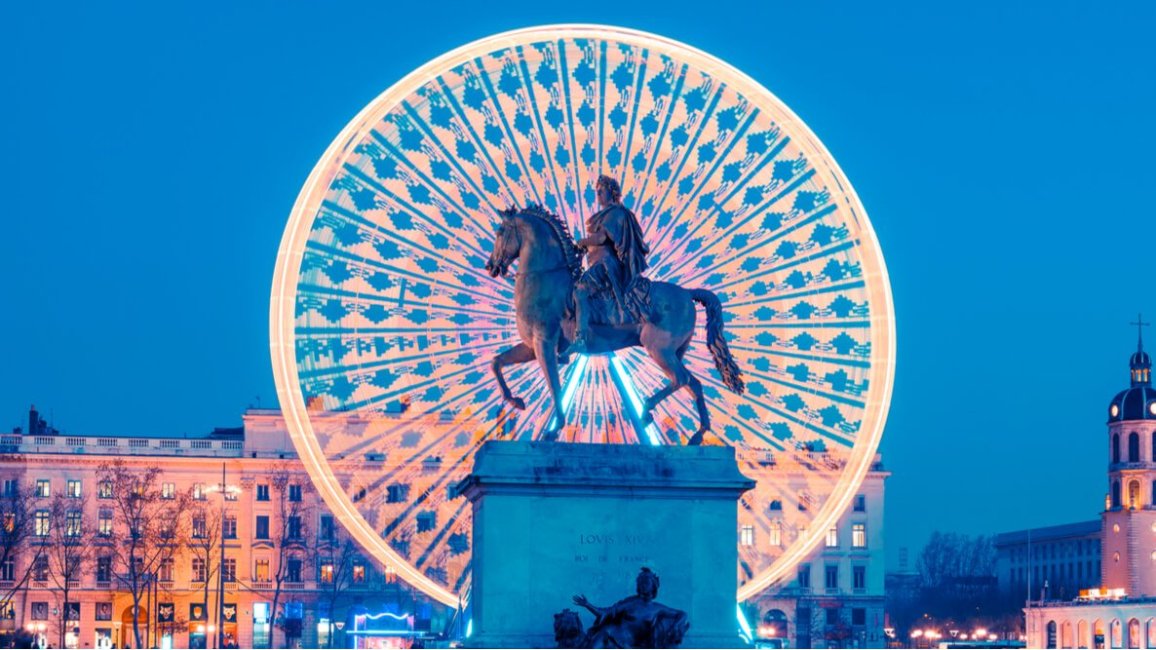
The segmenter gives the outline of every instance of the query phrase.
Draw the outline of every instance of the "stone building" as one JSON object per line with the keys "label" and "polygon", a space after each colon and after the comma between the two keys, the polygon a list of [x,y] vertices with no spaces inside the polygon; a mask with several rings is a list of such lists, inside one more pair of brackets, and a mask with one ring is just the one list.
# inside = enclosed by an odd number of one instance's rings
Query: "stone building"
{"label": "stone building", "polygon": [[[33,530],[30,542],[0,570],[0,634],[45,634],[47,644],[57,647],[62,635],[70,648],[133,647],[133,603],[111,551],[125,540],[116,538],[111,484],[101,481],[101,466],[118,459],[134,473],[158,466],[162,499],[187,492],[198,515],[190,514],[190,540],[160,564],[148,583],[137,614],[147,647],[270,647],[271,634],[277,647],[352,647],[354,635],[362,639],[360,647],[407,647],[414,637],[437,635],[448,627],[454,614],[397,580],[389,571],[341,544],[343,531],[312,489],[304,468],[298,462],[278,411],[250,410],[243,415],[244,426],[197,436],[63,436],[45,426],[33,409],[28,430],[0,435],[0,476],[5,494],[31,488]],[[94,531],[92,555],[75,583],[69,611],[63,613],[60,592],[45,567],[29,566],[50,538],[46,514],[59,494],[68,509],[68,527],[75,520]],[[283,566],[278,611],[272,611],[278,566]]]}
{"label": "stone building", "polygon": [[748,604],[752,614],[757,610],[758,618],[757,636],[762,642],[800,648],[857,647],[861,648],[884,647],[884,595],[885,565],[883,525],[884,517],[884,483],[889,475],[878,456],[849,508],[827,532],[823,543],[798,566],[794,579],[772,587]]}
{"label": "stone building", "polygon": [[1151,383],[1151,359],[1141,342],[1129,361],[1130,387],[1117,394],[1109,403],[1106,440],[1107,462],[1107,494],[1100,522],[1100,568],[1098,588],[1086,590],[1074,599],[1044,599],[1028,602],[1025,609],[1028,647],[1049,648],[1156,648],[1156,392]]}

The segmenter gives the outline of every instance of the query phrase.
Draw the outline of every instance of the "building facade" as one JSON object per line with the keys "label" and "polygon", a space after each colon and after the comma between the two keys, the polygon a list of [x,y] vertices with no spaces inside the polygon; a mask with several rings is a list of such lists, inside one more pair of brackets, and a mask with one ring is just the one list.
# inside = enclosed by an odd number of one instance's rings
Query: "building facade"
{"label": "building facade", "polygon": [[1022,594],[1024,599],[1066,600],[1077,598],[1081,591],[1100,586],[1101,564],[1101,520],[1083,522],[1004,533],[996,536],[994,543],[997,552],[996,575],[1000,589],[1005,593]]}
{"label": "building facade", "polygon": [[1137,351],[1129,359],[1130,387],[1116,395],[1109,404],[1106,443],[1107,457],[1107,494],[1099,532],[1100,558],[1099,587],[1085,591],[1075,600],[1045,599],[1035,602],[1029,601],[1025,612],[1029,648],[1156,648],[1156,472],[1156,391],[1151,384],[1151,359],[1139,340]]}
{"label": "building facade", "polygon": [[889,475],[877,457],[849,508],[827,532],[824,542],[803,562],[798,565],[794,578],[783,584],[773,586],[749,603],[750,615],[758,618],[757,637],[762,642],[783,647],[814,648],[863,648],[884,647],[884,602],[885,562],[883,529],[885,480]]}
{"label": "building facade", "polygon": [[[443,632],[455,614],[396,579],[389,568],[376,565],[343,539],[343,531],[310,486],[309,478],[297,458],[277,411],[250,411],[244,415],[244,426],[195,437],[64,436],[36,425],[0,436],[0,477],[8,510],[18,502],[27,504],[30,537],[0,566],[0,634],[13,641],[41,634],[52,647],[134,647],[134,617],[145,647],[405,647],[413,637]],[[155,485],[161,500],[188,497],[186,534],[144,578],[144,588],[129,586],[121,549],[125,541],[107,468],[117,460],[134,476],[159,467]],[[92,546],[70,584],[72,591],[66,610],[52,559],[53,544],[74,532]]]}

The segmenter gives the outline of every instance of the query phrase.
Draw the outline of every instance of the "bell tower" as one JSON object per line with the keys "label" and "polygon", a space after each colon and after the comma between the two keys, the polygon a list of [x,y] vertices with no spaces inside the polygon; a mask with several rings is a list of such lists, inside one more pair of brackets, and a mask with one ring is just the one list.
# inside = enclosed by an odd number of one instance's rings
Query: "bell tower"
{"label": "bell tower", "polygon": [[1151,384],[1151,357],[1143,350],[1142,327],[1149,325],[1141,319],[1134,323],[1139,330],[1137,350],[1129,359],[1130,387],[1115,396],[1109,406],[1108,435],[1108,493],[1102,518],[1101,545],[1102,587],[1109,589],[1123,588],[1130,597],[1156,594],[1156,393]]}

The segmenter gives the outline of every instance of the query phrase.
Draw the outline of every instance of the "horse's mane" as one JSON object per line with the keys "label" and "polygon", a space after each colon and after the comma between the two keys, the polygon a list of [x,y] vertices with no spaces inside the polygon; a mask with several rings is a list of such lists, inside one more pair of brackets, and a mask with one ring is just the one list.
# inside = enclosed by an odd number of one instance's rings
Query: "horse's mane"
{"label": "horse's mane", "polygon": [[566,223],[558,216],[536,203],[530,203],[524,208],[510,207],[498,213],[504,218],[509,218],[519,214],[524,214],[536,217],[550,226],[559,240],[566,263],[575,279],[582,273],[582,251],[578,248]]}

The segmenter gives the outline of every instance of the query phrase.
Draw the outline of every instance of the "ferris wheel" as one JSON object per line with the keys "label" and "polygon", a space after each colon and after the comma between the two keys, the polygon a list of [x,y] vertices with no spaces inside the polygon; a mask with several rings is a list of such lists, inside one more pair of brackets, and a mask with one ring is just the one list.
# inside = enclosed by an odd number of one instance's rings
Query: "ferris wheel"
{"label": "ferris wheel", "polygon": [[[895,355],[894,314],[883,256],[862,204],[832,157],[801,120],[759,83],[706,53],[664,37],[615,27],[564,24],[518,30],[482,39],[439,57],[411,73],[365,107],[331,143],[304,185],[286,227],[276,264],[270,323],[274,376],[289,433],[320,494],[366,551],[441,603],[458,606],[469,592],[470,508],[452,489],[470,470],[474,452],[489,439],[538,439],[552,403],[540,373],[529,365],[506,375],[512,390],[526,399],[524,412],[506,408],[489,368],[493,356],[517,342],[511,278],[491,278],[483,268],[504,208],[534,203],[561,216],[578,237],[595,204],[594,182],[603,173],[620,180],[625,204],[637,213],[651,250],[649,278],[713,290],[724,304],[728,342],[747,380],[743,396],[724,390],[699,331],[685,360],[704,385],[714,423],[712,443],[734,446],[743,472],[758,482],[739,502],[739,578],[739,599],[747,599],[791,572],[847,507],[874,460],[890,401]],[[642,400],[665,384],[665,377],[643,353],[630,351],[576,357],[562,371],[567,424],[559,443],[682,444],[697,422],[692,401],[674,396],[659,405],[652,422],[641,418]]]}

